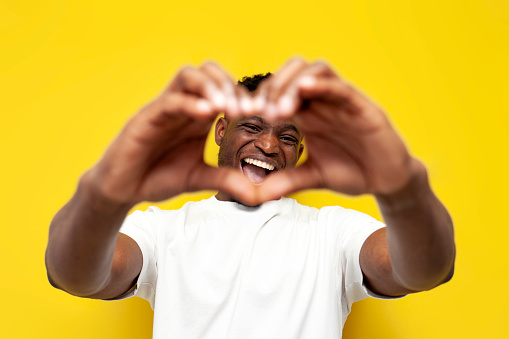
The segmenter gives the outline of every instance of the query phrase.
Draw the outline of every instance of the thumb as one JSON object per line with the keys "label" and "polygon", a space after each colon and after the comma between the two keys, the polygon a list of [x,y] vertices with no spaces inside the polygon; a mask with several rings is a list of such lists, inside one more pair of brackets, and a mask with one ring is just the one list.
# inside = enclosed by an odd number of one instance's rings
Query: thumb
{"label": "thumb", "polygon": [[244,175],[237,170],[230,168],[221,167],[217,168],[204,164],[195,171],[190,179],[189,187],[188,191],[209,190],[218,190],[229,194],[239,201],[247,205],[252,206],[260,204],[261,202],[258,196],[258,188],[250,182]]}
{"label": "thumb", "polygon": [[258,195],[258,199],[263,202],[266,201],[278,199],[282,196],[301,190],[315,188],[323,188],[323,181],[319,171],[307,162],[303,164],[303,165],[291,170],[287,170],[270,175],[262,184]]}

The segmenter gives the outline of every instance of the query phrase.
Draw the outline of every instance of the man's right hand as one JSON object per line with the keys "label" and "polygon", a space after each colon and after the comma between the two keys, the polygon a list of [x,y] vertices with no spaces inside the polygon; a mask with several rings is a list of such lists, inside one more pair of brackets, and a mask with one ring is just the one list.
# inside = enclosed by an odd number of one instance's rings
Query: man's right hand
{"label": "man's right hand", "polygon": [[225,112],[233,116],[248,112],[250,100],[222,69],[213,63],[207,63],[197,69],[189,67],[182,69],[164,91],[130,120],[97,164],[83,175],[75,195],[55,216],[51,224],[46,255],[46,264],[49,280],[55,286],[72,294],[85,297],[107,299],[118,297],[130,289],[136,281],[142,266],[142,253],[135,241],[118,232],[129,209],[138,202],[164,200],[183,192],[210,189],[222,190],[249,202],[253,200],[254,186],[237,170],[207,166],[203,160],[203,150],[208,132],[218,113]]}
{"label": "man's right hand", "polygon": [[249,112],[250,99],[246,91],[239,86],[235,86],[230,76],[217,65],[209,62],[198,68],[184,67],[176,76],[164,91],[130,120],[120,134],[113,142],[97,165],[88,171],[81,180],[98,196],[118,205],[133,205],[142,201],[158,201],[168,199],[181,193],[206,189],[226,191],[242,200],[248,201],[252,199],[253,186],[240,172],[232,169],[210,167],[203,162],[203,151],[207,135],[214,120],[219,113],[227,112],[232,116]]}

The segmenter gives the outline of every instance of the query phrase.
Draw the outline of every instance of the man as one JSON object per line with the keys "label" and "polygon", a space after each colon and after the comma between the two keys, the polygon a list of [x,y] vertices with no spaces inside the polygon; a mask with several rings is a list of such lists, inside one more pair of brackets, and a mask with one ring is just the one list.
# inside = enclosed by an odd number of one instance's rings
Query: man
{"label": "man", "polygon": [[[97,164],[83,175],[74,196],[55,217],[51,225],[46,260],[49,279],[54,286],[77,296],[102,299],[117,299],[134,293],[150,301],[154,310],[154,337],[205,338],[339,338],[352,303],[367,296],[394,297],[433,288],[451,279],[455,254],[452,222],[446,210],[430,189],[424,165],[411,156],[381,110],[340,78],[324,63],[309,64],[301,59],[293,59],[251,94],[240,86],[236,86],[225,72],[212,62],[197,68],[184,68],[158,97],[131,119]],[[352,195],[368,193],[375,197],[388,227],[361,213],[332,206],[318,210],[300,205],[282,195],[305,188],[325,188]],[[181,193],[204,189],[218,189],[218,195],[201,202],[187,204],[179,211],[164,211],[154,208],[125,217],[130,208],[139,202],[164,200]],[[219,168],[208,167],[203,161],[203,148],[208,131],[217,114],[226,112],[216,123],[215,137],[219,147]],[[302,140],[305,136],[309,157],[304,164],[295,168],[303,149]]]}

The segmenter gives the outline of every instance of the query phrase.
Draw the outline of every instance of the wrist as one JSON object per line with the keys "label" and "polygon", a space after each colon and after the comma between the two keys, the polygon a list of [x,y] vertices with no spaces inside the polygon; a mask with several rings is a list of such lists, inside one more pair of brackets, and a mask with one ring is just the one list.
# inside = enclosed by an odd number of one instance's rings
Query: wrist
{"label": "wrist", "polygon": [[91,208],[93,212],[105,216],[115,216],[119,214],[125,215],[136,203],[132,202],[122,201],[109,196],[101,189],[101,185],[97,179],[95,179],[93,170],[89,170],[81,178],[78,185],[78,189],[76,194],[82,202]]}
{"label": "wrist", "polygon": [[399,189],[393,192],[385,194],[375,194],[375,197],[383,214],[389,214],[398,213],[411,210],[417,206],[419,201],[429,194],[432,193],[429,185],[426,167],[418,160],[412,157],[410,169],[411,172],[406,183]]}

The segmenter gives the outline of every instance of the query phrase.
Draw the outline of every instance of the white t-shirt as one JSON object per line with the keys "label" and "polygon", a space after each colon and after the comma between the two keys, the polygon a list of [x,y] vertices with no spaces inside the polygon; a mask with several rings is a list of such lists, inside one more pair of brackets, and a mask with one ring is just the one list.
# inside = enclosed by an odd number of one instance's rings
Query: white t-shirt
{"label": "white t-shirt", "polygon": [[338,207],[326,207],[318,209],[298,204],[295,200],[287,198],[268,202],[258,207],[246,207],[233,202],[224,202],[212,197],[199,202],[189,202],[178,210],[163,210],[152,206],[145,212],[136,211],[126,219],[120,231],[137,241],[143,255],[143,265],[134,294],[149,301],[154,311],[153,338],[233,338],[278,338],[341,338],[342,329],[352,303],[372,295],[363,285],[363,277],[359,262],[360,248],[370,234],[385,225],[371,217],[359,212]]}

